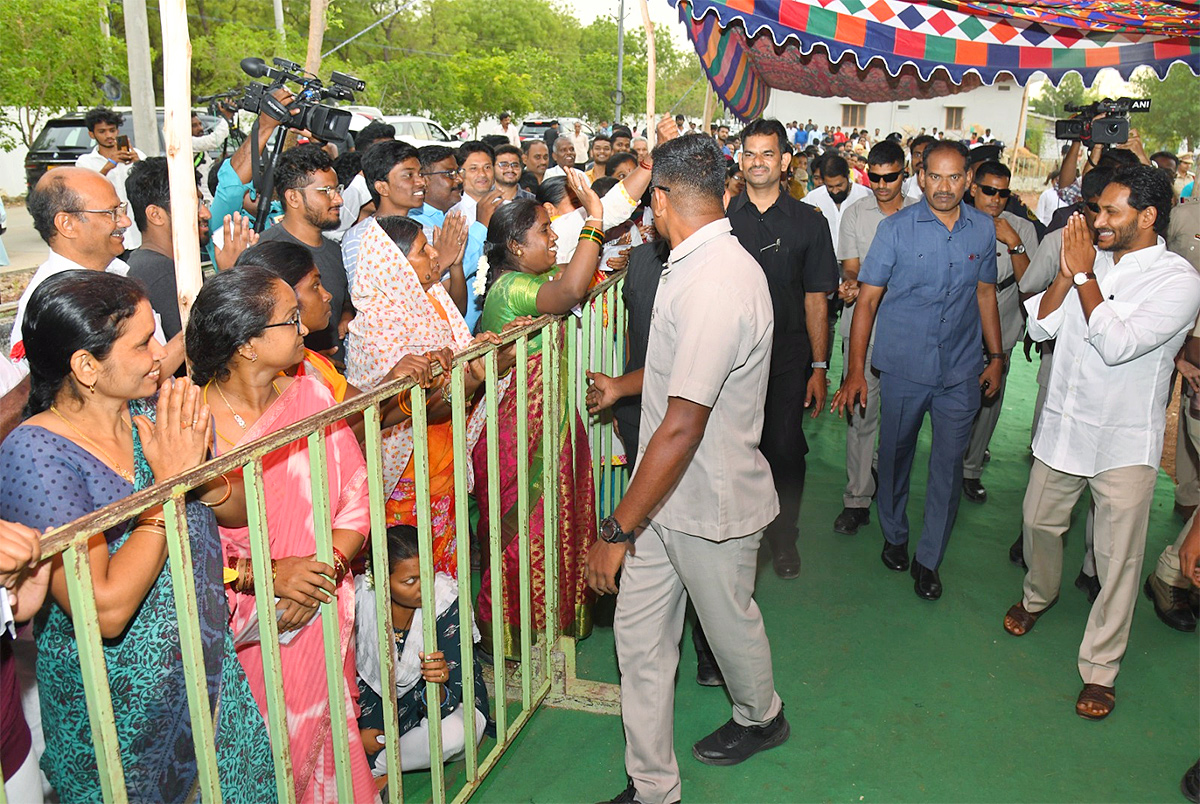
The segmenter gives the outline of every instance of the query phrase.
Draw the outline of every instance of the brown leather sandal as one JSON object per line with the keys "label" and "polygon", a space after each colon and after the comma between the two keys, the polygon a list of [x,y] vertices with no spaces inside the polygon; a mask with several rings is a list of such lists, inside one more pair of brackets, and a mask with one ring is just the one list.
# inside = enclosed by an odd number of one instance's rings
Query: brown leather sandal
{"label": "brown leather sandal", "polygon": [[[1038,619],[1056,603],[1057,599],[1049,604],[1045,609],[1037,612],[1030,612],[1024,608],[1023,602],[1012,606],[1007,612],[1005,617],[1004,628],[1008,633],[1014,636],[1022,636],[1028,633],[1033,627]],[[1017,628],[1010,628],[1009,623],[1010,618]]]}
{"label": "brown leather sandal", "polygon": [[[1085,683],[1076,703],[1076,713],[1083,718],[1091,720],[1102,720],[1110,714],[1115,706],[1115,688],[1096,684]],[[1086,708],[1085,705],[1091,705],[1102,711],[1098,714]]]}

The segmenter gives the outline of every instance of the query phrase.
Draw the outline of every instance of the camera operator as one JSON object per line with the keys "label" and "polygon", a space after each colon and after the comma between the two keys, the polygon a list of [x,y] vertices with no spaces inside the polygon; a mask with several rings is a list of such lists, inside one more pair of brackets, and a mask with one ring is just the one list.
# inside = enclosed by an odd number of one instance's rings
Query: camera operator
{"label": "camera operator", "polygon": [[[252,147],[262,153],[272,135],[281,123],[264,112],[258,117],[258,135],[256,139],[246,139],[228,160],[222,163],[218,171],[217,187],[213,194],[211,209],[213,219],[216,223],[213,227],[213,238],[215,245],[222,246],[222,229],[225,218],[238,211],[248,217],[253,225],[259,212],[260,203],[253,185]],[[293,94],[285,88],[278,88],[269,93],[283,105],[290,105],[293,101]],[[267,225],[271,223],[270,218],[282,211],[277,202],[270,202]]]}

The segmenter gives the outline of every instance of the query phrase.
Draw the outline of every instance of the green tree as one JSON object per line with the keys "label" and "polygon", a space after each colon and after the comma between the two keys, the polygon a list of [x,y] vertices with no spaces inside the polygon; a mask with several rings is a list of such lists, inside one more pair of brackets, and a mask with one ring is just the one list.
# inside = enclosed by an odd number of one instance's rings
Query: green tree
{"label": "green tree", "polygon": [[124,44],[117,36],[105,37],[101,29],[101,15],[107,13],[107,3],[100,0],[4,0],[0,5],[0,106],[16,107],[20,110],[15,121],[0,117],[0,148],[10,150],[20,141],[30,147],[46,118],[59,110],[106,101],[101,89],[107,73],[121,80],[126,74]]}
{"label": "green tree", "polygon": [[1065,107],[1087,104],[1098,98],[1097,93],[1093,90],[1085,88],[1079,75],[1073,72],[1066,74],[1057,87],[1047,81],[1043,86],[1039,94],[1030,100],[1030,111],[1054,118],[1063,118],[1069,116]]}
{"label": "green tree", "polygon": [[1169,71],[1165,79],[1160,81],[1151,69],[1142,70],[1133,77],[1132,83],[1138,96],[1152,99],[1150,112],[1131,115],[1131,126],[1137,129],[1148,152],[1163,149],[1179,153],[1185,140],[1193,151],[1200,143],[1200,81],[1184,64],[1176,64]]}

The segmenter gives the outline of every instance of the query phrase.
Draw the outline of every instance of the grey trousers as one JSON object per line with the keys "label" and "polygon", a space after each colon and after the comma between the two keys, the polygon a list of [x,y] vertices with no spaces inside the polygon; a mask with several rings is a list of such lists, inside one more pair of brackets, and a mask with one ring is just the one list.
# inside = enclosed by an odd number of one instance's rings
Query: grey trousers
{"label": "grey trousers", "polygon": [[1109,470],[1090,478],[1058,472],[1035,457],[1023,506],[1024,555],[1029,568],[1024,580],[1022,604],[1029,612],[1040,612],[1058,598],[1061,582],[1063,549],[1062,538],[1070,523],[1070,514],[1085,487],[1090,487],[1093,502],[1096,569],[1102,588],[1090,611],[1078,656],[1078,670],[1083,681],[1112,687],[1126,648],[1139,587],[1150,510],[1158,470],[1141,464]]}
{"label": "grey trousers", "polygon": [[984,454],[988,447],[1001,413],[1011,360],[1012,349],[1006,353],[1005,365],[1000,388],[995,397],[989,398],[981,395],[981,406],[971,430],[970,438],[964,458],[963,471],[963,479],[979,479],[982,475],[984,460]]}
{"label": "grey trousers", "polygon": [[681,799],[681,781],[673,741],[674,691],[686,602],[689,595],[733,701],[733,719],[741,725],[762,725],[772,720],[783,706],[774,686],[771,653],[760,610],[753,598],[758,550],[763,532],[718,543],[665,528],[653,522],[636,539],[634,550],[624,561],[614,621],[614,633],[621,678],[622,719],[626,738],[625,766],[635,785],[637,800],[646,804],[673,802]]}
{"label": "grey trousers", "polygon": [[1188,413],[1189,397],[1181,396],[1176,448],[1176,476],[1175,503],[1183,507],[1192,507],[1200,504],[1200,447],[1195,436],[1191,434],[1192,420]]}
{"label": "grey trousers", "polygon": [[[1188,590],[1192,588],[1190,581],[1181,570],[1179,558],[1179,550],[1195,517],[1194,513],[1192,518],[1185,524],[1174,543],[1166,547],[1159,556],[1155,573],[1159,579],[1171,586]],[[1185,440],[1190,446],[1194,455],[1200,448],[1200,422],[1187,414],[1186,401],[1180,413],[1180,432],[1185,434]],[[1181,481],[1176,491],[1176,500],[1179,501],[1179,490],[1182,486],[1184,477],[1183,466],[1187,463],[1184,458],[1184,445],[1178,445],[1176,453],[1177,478]],[[1180,504],[1194,505],[1195,501]]]}
{"label": "grey trousers", "polygon": [[[856,407],[851,409],[847,415],[846,448],[846,464],[847,482],[843,496],[844,507],[852,508],[869,508],[877,487],[871,470],[877,465],[877,438],[880,416],[879,378],[871,368],[873,338],[868,347],[865,364],[868,393],[865,409]],[[843,366],[848,358],[849,338],[843,336]]]}

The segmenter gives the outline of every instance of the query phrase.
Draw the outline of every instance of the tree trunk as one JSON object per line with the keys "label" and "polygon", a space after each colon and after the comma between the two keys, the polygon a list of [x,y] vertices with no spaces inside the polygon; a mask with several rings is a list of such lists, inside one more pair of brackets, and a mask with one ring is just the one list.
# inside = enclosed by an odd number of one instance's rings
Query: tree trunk
{"label": "tree trunk", "polygon": [[705,133],[713,135],[712,122],[715,111],[716,103],[715,93],[708,84],[707,76],[704,78],[706,89],[704,102],[702,128]]}
{"label": "tree trunk", "polygon": [[330,0],[310,0],[310,13],[307,54],[305,65],[306,71],[315,74],[320,70],[323,39],[325,28],[325,14]]}
{"label": "tree trunk", "polygon": [[164,136],[170,186],[173,250],[178,299],[181,321],[185,330],[192,305],[202,283],[198,234],[198,201],[191,135],[191,51],[187,17],[186,0],[160,0],[160,13],[162,29],[165,109],[164,118]]}
{"label": "tree trunk", "polygon": [[157,156],[159,152],[156,107],[153,82],[146,5],[146,0],[126,0],[124,4],[126,45],[134,134],[133,144],[149,156]]}

